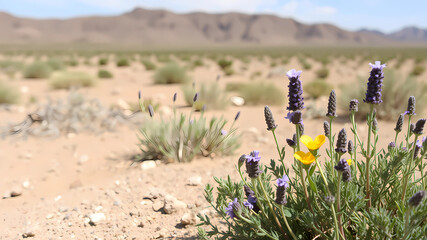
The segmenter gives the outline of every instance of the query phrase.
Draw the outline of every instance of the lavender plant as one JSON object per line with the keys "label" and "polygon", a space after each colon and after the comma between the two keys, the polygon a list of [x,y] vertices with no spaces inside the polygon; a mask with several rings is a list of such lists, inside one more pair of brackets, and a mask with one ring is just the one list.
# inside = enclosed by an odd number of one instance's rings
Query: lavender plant
{"label": "lavender plant", "polygon": [[[274,131],[278,128],[270,108],[265,107],[264,112],[267,130],[272,132],[278,154],[278,160],[271,159],[269,163],[262,158],[262,152],[255,150],[239,158],[236,168],[240,177],[239,181],[233,182],[230,177],[226,179],[214,178],[218,184],[216,200],[211,185],[205,187],[205,197],[211,207],[215,209],[224,222],[221,226],[215,225],[208,216],[199,216],[202,225],[210,226],[209,232],[199,227],[199,238],[204,239],[211,237],[218,239],[391,239],[424,239],[427,234],[427,205],[425,201],[425,190],[427,141],[425,136],[420,140],[424,133],[425,119],[421,118],[411,127],[411,117],[415,117],[415,101],[410,100],[407,130],[403,131],[404,113],[400,116],[395,128],[396,134],[386,149],[378,149],[380,127],[376,119],[376,107],[382,103],[382,83],[385,78],[383,71],[386,65],[378,62],[371,64],[371,72],[364,101],[369,107],[370,111],[367,117],[368,132],[365,140],[360,137],[355,119],[359,108],[359,101],[355,98],[349,103],[351,134],[347,134],[346,128],[340,129],[335,142],[333,123],[336,116],[336,92],[331,92],[327,109],[327,119],[323,124],[324,135],[318,135],[314,140],[309,136],[302,134],[304,104],[302,94],[301,71],[292,70],[288,72],[289,84],[289,102],[287,119],[296,126],[293,139],[285,139],[290,148],[281,147]],[[326,154],[322,165],[320,161],[325,144]],[[290,169],[284,163],[294,158]],[[406,132],[406,136],[398,138],[402,132]],[[290,157],[284,155],[291,150]]]}

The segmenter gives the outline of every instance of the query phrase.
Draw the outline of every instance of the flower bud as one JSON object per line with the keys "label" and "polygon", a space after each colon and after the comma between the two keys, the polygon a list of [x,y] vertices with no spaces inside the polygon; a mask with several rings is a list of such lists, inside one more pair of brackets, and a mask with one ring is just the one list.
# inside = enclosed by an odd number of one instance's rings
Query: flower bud
{"label": "flower bud", "polygon": [[350,101],[349,110],[351,112],[358,112],[358,103],[359,103],[357,99],[353,99]]}
{"label": "flower bud", "polygon": [[276,126],[273,116],[273,115],[269,107],[267,106],[265,106],[264,111],[265,121],[267,125],[267,130],[270,131],[271,131],[277,128],[277,124]]}
{"label": "flower bud", "polygon": [[415,193],[409,200],[409,205],[413,207],[416,207],[422,202],[426,195],[426,191],[419,191]]}
{"label": "flower bud", "polygon": [[342,154],[347,152],[346,148],[347,146],[347,137],[345,129],[344,128],[339,132],[337,141],[336,145],[336,149],[335,149],[337,153],[341,153]]}
{"label": "flower bud", "polygon": [[412,123],[410,125],[410,133],[413,133],[415,129],[415,125],[416,124]]}
{"label": "flower bud", "polygon": [[416,100],[414,96],[411,96],[408,100],[407,112],[406,110],[405,114],[410,115],[416,115],[415,110],[416,104]]}
{"label": "flower bud", "polygon": [[177,93],[175,92],[173,96],[173,101],[175,104],[177,97]]}
{"label": "flower bud", "polygon": [[235,116],[234,121],[237,121],[239,119],[240,115],[240,111],[239,110]]}
{"label": "flower bud", "polygon": [[426,119],[419,119],[416,123],[414,128],[412,132],[417,135],[422,135],[423,133],[424,126],[426,122]]}
{"label": "flower bud", "polygon": [[391,151],[396,147],[395,142],[390,142],[388,145],[388,150]]}
{"label": "flower bud", "polygon": [[328,121],[324,121],[323,127],[324,129],[324,134],[325,136],[329,136],[330,134],[330,126]]}
{"label": "flower bud", "polygon": [[341,159],[335,167],[334,167],[337,171],[342,173],[342,180],[343,182],[347,182],[351,181],[351,171],[350,166],[349,166],[347,161],[343,159]]}
{"label": "flower bud", "polygon": [[350,141],[349,139],[348,144],[348,151],[351,155],[352,154],[354,149],[354,145],[351,139]]}
{"label": "flower bud", "polygon": [[294,134],[292,139],[286,139],[287,144],[291,147],[294,148],[296,147],[296,134]]}
{"label": "flower bud", "polygon": [[151,103],[148,107],[148,111],[151,118],[152,117],[154,116],[154,111],[152,106]]}
{"label": "flower bud", "polygon": [[329,96],[328,103],[327,113],[326,116],[332,118],[333,118],[337,117],[336,110],[336,94],[334,90],[332,90]]}
{"label": "flower bud", "polygon": [[193,102],[196,102],[197,101],[199,97],[199,93],[195,93],[194,97],[193,98]]}
{"label": "flower bud", "polygon": [[396,124],[396,127],[393,129],[398,133],[402,131],[402,130],[404,118],[404,114],[400,114]]}

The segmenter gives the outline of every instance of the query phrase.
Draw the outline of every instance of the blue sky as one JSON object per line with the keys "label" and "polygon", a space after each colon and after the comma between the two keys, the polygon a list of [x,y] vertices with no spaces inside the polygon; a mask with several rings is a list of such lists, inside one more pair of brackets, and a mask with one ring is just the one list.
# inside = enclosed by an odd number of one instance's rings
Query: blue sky
{"label": "blue sky", "polygon": [[361,28],[367,28],[389,32],[397,30],[405,26],[415,26],[427,28],[427,0],[421,0],[306,0],[0,0],[0,11],[5,11],[23,17],[50,18],[66,18],[85,15],[110,15],[119,14],[132,9],[137,6],[152,9],[160,8],[182,13],[194,11],[202,11],[216,13],[221,12],[236,11],[248,13],[272,13],[284,17],[290,17],[305,23],[328,22],[349,30],[357,30]]}

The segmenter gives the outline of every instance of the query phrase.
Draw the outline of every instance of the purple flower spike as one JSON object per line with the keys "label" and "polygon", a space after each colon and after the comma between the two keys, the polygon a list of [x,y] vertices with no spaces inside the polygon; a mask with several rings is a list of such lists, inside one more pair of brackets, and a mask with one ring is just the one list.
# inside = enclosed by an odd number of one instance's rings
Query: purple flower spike
{"label": "purple flower spike", "polygon": [[289,179],[287,175],[283,175],[283,177],[278,179],[277,180],[277,184],[278,186],[282,186],[286,188],[285,189],[289,187],[289,183],[288,185]]}
{"label": "purple flower spike", "polygon": [[240,203],[239,203],[237,198],[235,198],[234,201],[233,201],[229,203],[227,208],[225,208],[227,215],[229,215],[231,219],[232,219],[237,216],[236,213],[236,212],[239,213],[241,212],[241,207]]}
{"label": "purple flower spike", "polygon": [[287,119],[288,119],[290,123],[292,123],[296,125],[298,124],[301,125],[303,124],[302,114],[301,112],[297,110],[298,111],[292,112],[288,112],[286,117],[284,118]]}
{"label": "purple flower spike", "polygon": [[372,68],[369,79],[368,79],[366,96],[365,97],[364,102],[372,104],[378,104],[382,103],[382,98],[381,100],[382,94],[381,95],[382,88],[381,90],[383,80],[384,78],[383,68],[386,67],[386,64],[381,64],[381,62],[376,60],[375,64],[369,63]]}
{"label": "purple flower spike", "polygon": [[259,155],[259,151],[255,150],[251,152],[250,155],[246,155],[245,157],[248,163],[249,162],[250,164],[251,160],[253,162],[258,162],[262,159],[261,158]]}
{"label": "purple flower spike", "polygon": [[303,103],[304,98],[302,96],[303,91],[302,88],[302,83],[300,79],[299,79],[302,72],[303,71],[297,71],[293,69],[289,71],[288,70],[287,75],[289,79],[289,84],[288,86],[289,90],[288,95],[289,101],[289,105],[286,109],[292,111],[302,110],[304,107],[304,101]]}

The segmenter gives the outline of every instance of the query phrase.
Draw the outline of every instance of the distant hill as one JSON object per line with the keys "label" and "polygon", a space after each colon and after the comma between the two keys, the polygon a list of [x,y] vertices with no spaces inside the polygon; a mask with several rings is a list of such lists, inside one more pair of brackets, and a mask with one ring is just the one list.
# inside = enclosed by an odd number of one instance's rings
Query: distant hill
{"label": "distant hill", "polygon": [[427,43],[427,31],[415,28],[406,28],[398,32],[388,35],[366,30],[354,32],[347,31],[330,24],[304,24],[289,18],[283,18],[272,15],[262,14],[251,15],[233,12],[221,14],[211,14],[199,12],[184,14],[178,14],[163,10],[149,10],[141,8],[137,8],[129,12],[116,16],[101,16],[79,17],[67,19],[39,19],[21,18],[0,12],[0,43],[4,44],[31,43],[41,44],[62,43],[95,43],[118,44],[131,44],[145,46],[192,46],[251,45],[268,46],[313,44],[322,45],[372,45],[396,44],[415,41]]}

